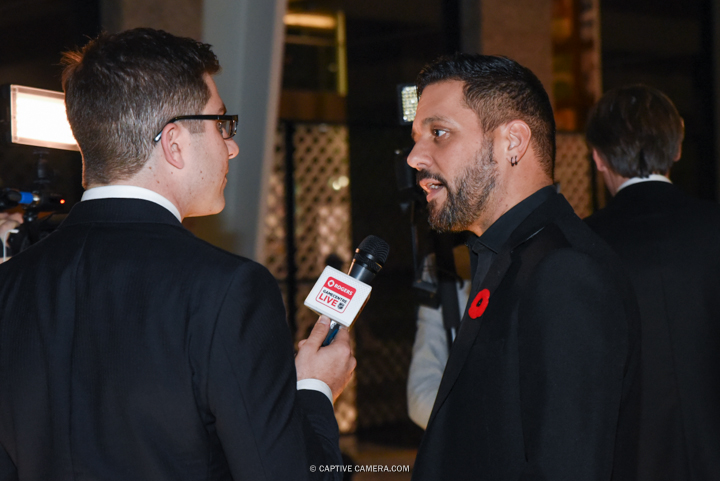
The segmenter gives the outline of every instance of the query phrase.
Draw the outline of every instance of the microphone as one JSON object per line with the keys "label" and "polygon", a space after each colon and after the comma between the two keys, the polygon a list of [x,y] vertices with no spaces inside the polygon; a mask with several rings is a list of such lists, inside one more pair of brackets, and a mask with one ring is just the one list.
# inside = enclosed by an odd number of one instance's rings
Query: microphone
{"label": "microphone", "polygon": [[55,211],[61,209],[66,200],[60,195],[42,191],[38,192],[30,192],[20,191],[16,189],[8,188],[0,190],[0,210],[5,210],[21,205],[26,206],[26,208],[32,208],[39,212],[42,211]]}
{"label": "microphone", "polygon": [[372,289],[369,285],[386,261],[389,253],[389,245],[379,237],[371,235],[362,240],[356,251],[347,275],[329,266],[326,267],[311,291],[305,300],[304,304],[318,314],[328,316],[331,320],[330,330],[322,345],[327,346],[332,342],[341,325],[349,327],[357,317],[369,298]]}
{"label": "microphone", "polygon": [[370,284],[374,277],[382,268],[386,260],[389,253],[389,245],[382,239],[371,234],[364,239],[356,250],[349,270],[348,275],[366,284]]}
{"label": "microphone", "polygon": [[35,195],[33,193],[20,191],[15,189],[5,188],[0,193],[0,210],[8,209],[16,206],[19,204],[31,204],[36,201]]}

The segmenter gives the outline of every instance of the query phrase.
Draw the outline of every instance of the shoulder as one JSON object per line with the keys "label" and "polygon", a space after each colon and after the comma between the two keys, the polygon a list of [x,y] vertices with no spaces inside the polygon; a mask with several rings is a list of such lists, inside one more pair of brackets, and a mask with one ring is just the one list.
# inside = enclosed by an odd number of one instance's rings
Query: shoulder
{"label": "shoulder", "polygon": [[574,213],[554,219],[540,230],[530,236],[521,244],[514,249],[514,254],[520,256],[527,263],[529,258],[535,258],[534,265],[551,263],[556,264],[566,263],[571,264],[581,258],[589,262],[593,261],[601,263],[610,262],[615,262],[615,256],[609,246],[581,220]]}
{"label": "shoulder", "polygon": [[233,254],[200,240],[202,244],[198,244],[198,261],[193,272],[187,273],[190,275],[205,278],[210,285],[224,286],[228,295],[226,302],[231,298],[242,299],[246,302],[263,302],[270,300],[274,302],[280,299],[280,292],[278,282],[268,269],[260,263],[245,257]]}
{"label": "shoulder", "polygon": [[703,217],[716,223],[716,226],[720,221],[720,205],[716,202],[695,199],[691,197],[691,202],[692,210],[698,215]]}
{"label": "shoulder", "polygon": [[612,225],[613,221],[613,214],[611,210],[607,207],[602,209],[595,212],[591,215],[582,220],[594,231],[597,231],[602,228],[609,223]]}
{"label": "shoulder", "polygon": [[580,251],[569,246],[551,251],[539,262],[534,271],[534,281],[538,284],[547,284],[542,288],[548,290],[577,289],[577,283],[583,284],[590,283],[599,283],[612,278],[612,271],[599,257]]}
{"label": "shoulder", "polygon": [[175,250],[178,256],[187,259],[201,269],[210,269],[222,272],[233,272],[238,270],[259,275],[271,275],[266,268],[254,260],[232,253],[199,238],[184,228],[179,227],[168,227],[172,231],[168,234],[171,239],[164,248]]}
{"label": "shoulder", "polygon": [[635,189],[627,193],[621,191],[606,208],[602,209],[585,220],[587,225],[615,248],[624,251],[628,249],[633,253],[642,247],[642,251],[650,252],[654,249],[665,250],[664,244],[673,242],[677,248],[686,244],[711,246],[720,242],[720,206],[715,202],[700,200],[686,194],[676,187],[668,184],[649,189],[641,189],[634,185],[627,189]]}
{"label": "shoulder", "polygon": [[[243,288],[256,292],[256,287],[278,284],[267,268],[253,260],[227,251],[199,238],[180,225],[148,225],[122,231],[123,241],[132,247],[135,252],[123,252],[116,256],[118,262],[125,264],[130,263],[148,271],[149,276],[160,277],[174,280],[177,285],[192,286],[192,291],[206,296],[209,290],[224,290],[240,282],[244,283]],[[138,229],[147,229],[141,233]]]}
{"label": "shoulder", "polygon": [[594,228],[622,220],[633,222],[637,219],[660,218],[674,217],[688,219],[702,217],[720,219],[720,205],[716,202],[701,200],[689,195],[674,185],[661,182],[649,182],[630,186],[618,192],[616,196],[609,201],[607,206],[585,219],[586,223]]}
{"label": "shoulder", "polygon": [[620,259],[610,246],[575,215],[558,218],[535,236],[529,239],[519,252],[520,261],[527,264],[526,276],[529,286],[536,286],[539,291],[548,294],[552,292],[565,298],[563,291],[576,292],[585,289],[600,289],[596,292],[606,292],[611,289],[628,287],[628,283]]}
{"label": "shoulder", "polygon": [[618,347],[627,345],[629,333],[637,331],[639,324],[633,288],[620,270],[593,255],[570,248],[563,248],[552,251],[537,266],[521,294],[518,309],[519,322],[525,333],[534,333],[529,337],[582,341],[587,346],[602,344],[607,346],[614,345]]}

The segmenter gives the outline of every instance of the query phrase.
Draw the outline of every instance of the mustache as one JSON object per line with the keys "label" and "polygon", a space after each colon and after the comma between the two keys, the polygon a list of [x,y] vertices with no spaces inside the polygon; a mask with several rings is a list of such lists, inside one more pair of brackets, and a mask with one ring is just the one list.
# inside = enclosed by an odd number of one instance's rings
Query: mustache
{"label": "mustache", "polygon": [[423,169],[424,170],[419,170],[416,174],[416,184],[425,179],[430,179],[438,182],[443,185],[443,187],[447,188],[448,184],[446,180],[441,175],[435,174]]}

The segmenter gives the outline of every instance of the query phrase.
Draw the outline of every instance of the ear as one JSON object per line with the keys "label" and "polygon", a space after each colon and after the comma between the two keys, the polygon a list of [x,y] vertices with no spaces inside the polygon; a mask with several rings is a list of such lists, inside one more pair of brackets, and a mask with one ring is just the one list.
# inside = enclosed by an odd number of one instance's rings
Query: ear
{"label": "ear", "polygon": [[682,155],[682,143],[681,141],[678,145],[678,150],[676,155],[674,159],[672,160],[675,162],[679,161]]}
{"label": "ear", "polygon": [[183,154],[181,146],[184,132],[179,126],[174,123],[168,123],[163,129],[160,141],[163,152],[163,156],[166,162],[177,169],[184,169],[184,160],[182,154]]}
{"label": "ear", "polygon": [[531,130],[527,124],[521,120],[514,120],[507,123],[504,129],[504,133],[507,143],[506,160],[515,166],[524,157],[528,150],[532,136]]}
{"label": "ear", "polygon": [[685,131],[685,125],[684,120],[685,119],[681,118],[682,135],[679,142],[678,146],[678,150],[676,156],[673,160],[675,162],[679,161],[681,157],[682,153],[682,143],[684,139]]}
{"label": "ear", "polygon": [[608,172],[608,167],[605,162],[602,158],[597,150],[593,148],[592,151],[592,157],[598,171],[601,172]]}

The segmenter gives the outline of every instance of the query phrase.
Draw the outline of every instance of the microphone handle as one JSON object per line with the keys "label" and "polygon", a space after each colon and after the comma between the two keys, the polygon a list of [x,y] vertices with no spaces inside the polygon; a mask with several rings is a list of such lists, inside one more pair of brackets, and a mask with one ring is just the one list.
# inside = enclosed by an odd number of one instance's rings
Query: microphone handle
{"label": "microphone handle", "polygon": [[340,327],[340,324],[335,321],[331,321],[330,328],[330,329],[325,339],[322,344],[322,346],[326,346],[330,344],[331,343],[338,332]]}
{"label": "microphone handle", "polygon": [[348,272],[349,276],[354,278],[363,283],[369,285],[374,278],[376,273],[369,269],[361,263],[357,262],[354,259]]}

